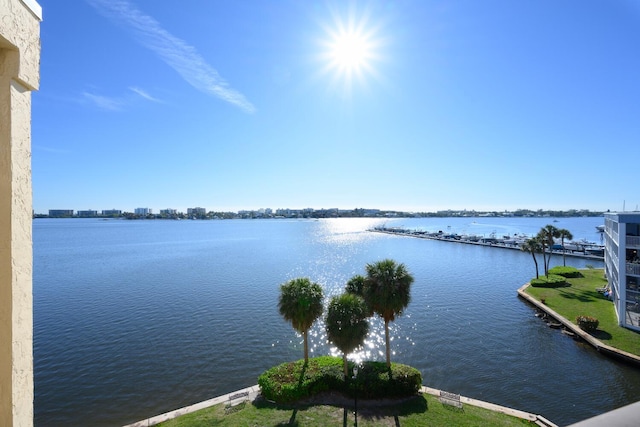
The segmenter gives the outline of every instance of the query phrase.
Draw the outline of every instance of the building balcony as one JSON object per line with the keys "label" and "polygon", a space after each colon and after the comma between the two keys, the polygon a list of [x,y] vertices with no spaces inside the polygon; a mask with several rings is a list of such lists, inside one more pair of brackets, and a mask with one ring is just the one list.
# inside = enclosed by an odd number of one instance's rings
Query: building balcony
{"label": "building balcony", "polygon": [[626,274],[640,276],[640,264],[638,263],[626,263]]}
{"label": "building balcony", "polygon": [[636,247],[640,248],[640,237],[636,236],[626,236],[626,246],[629,247]]}

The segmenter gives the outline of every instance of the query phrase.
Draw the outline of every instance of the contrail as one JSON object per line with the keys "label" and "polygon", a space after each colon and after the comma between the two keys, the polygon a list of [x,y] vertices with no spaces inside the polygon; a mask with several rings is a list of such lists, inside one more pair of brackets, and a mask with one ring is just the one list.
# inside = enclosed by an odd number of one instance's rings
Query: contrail
{"label": "contrail", "polygon": [[124,0],[88,0],[86,1],[104,15],[118,23],[124,24],[125,28],[131,31],[138,42],[155,53],[162,60],[180,74],[182,78],[195,88],[205,93],[210,94],[239,107],[250,114],[256,111],[255,107],[242,94],[230,87],[228,83],[219,75],[217,71],[206,62],[193,46],[167,32],[154,18],[143,13],[130,3]]}

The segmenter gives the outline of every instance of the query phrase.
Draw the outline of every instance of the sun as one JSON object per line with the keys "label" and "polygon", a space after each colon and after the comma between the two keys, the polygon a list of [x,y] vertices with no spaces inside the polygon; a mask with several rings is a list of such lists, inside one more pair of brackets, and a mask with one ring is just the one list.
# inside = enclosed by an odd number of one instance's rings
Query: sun
{"label": "sun", "polygon": [[372,58],[372,48],[371,44],[363,34],[351,31],[352,32],[342,32],[333,36],[333,40],[330,44],[330,54],[331,62],[330,66],[342,72],[351,73],[355,72],[358,73],[370,66],[369,62]]}
{"label": "sun", "polygon": [[343,94],[349,96],[353,94],[356,85],[369,88],[371,77],[378,77],[376,67],[380,59],[381,40],[378,33],[379,28],[371,25],[369,14],[365,13],[357,17],[352,13],[344,20],[334,13],[333,22],[324,25],[324,39],[321,43],[322,51],[320,58],[322,62],[321,74],[332,77],[332,82],[331,86]]}

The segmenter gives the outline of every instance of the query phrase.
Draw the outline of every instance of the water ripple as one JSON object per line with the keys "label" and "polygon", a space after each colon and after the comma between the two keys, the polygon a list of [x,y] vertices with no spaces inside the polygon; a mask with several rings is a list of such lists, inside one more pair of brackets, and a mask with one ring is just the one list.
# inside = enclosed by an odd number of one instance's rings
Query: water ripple
{"label": "water ripple", "polygon": [[[514,291],[534,274],[530,254],[370,233],[365,230],[381,220],[281,221],[150,221],[34,220],[34,319],[35,425],[48,427],[81,425],[114,426],[131,422],[254,384],[259,374],[271,366],[302,357],[302,338],[279,316],[277,308],[279,285],[294,277],[309,277],[323,286],[327,299],[342,292],[347,279],[364,272],[364,264],[391,257],[407,265],[415,277],[410,306],[390,325],[392,360],[414,366],[423,373],[425,384],[544,415],[561,425],[634,401],[640,390],[640,373],[614,362],[544,326]],[[494,229],[512,233],[520,227],[529,231],[542,221],[488,219],[480,224],[450,219],[388,220],[389,225],[413,225],[427,229]],[[363,347],[348,357],[354,360],[385,360],[384,322],[375,317]],[[339,354],[328,342],[322,319],[313,326],[310,337],[312,355]],[[592,219],[575,219],[573,224],[562,224],[578,237],[584,237]]]}

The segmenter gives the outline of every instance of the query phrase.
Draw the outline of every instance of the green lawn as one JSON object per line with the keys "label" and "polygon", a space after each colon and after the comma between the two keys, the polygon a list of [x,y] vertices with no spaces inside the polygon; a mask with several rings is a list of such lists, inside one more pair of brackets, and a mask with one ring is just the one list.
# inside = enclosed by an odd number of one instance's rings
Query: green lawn
{"label": "green lawn", "polygon": [[535,288],[530,286],[525,290],[528,294],[539,300],[544,299],[547,306],[575,324],[577,316],[582,315],[594,317],[599,320],[598,330],[592,335],[607,345],[623,350],[636,355],[640,355],[640,333],[618,326],[613,303],[597,292],[596,288],[603,287],[607,285],[603,269],[587,269],[581,271],[585,277],[567,279],[569,286],[554,288]]}
{"label": "green lawn", "polygon": [[[298,407],[272,404],[261,399],[253,403],[248,402],[226,410],[223,403],[159,424],[163,427],[246,426],[292,426],[303,427],[350,426],[354,424],[353,406],[347,409],[337,406],[322,405],[302,406]],[[467,405],[460,409],[440,403],[437,397],[424,394],[402,404],[391,406],[376,406],[372,408],[360,408],[358,415],[358,426],[364,427],[379,426],[393,426],[400,425],[404,427],[436,426],[511,426],[536,425],[531,422],[496,412]]]}

